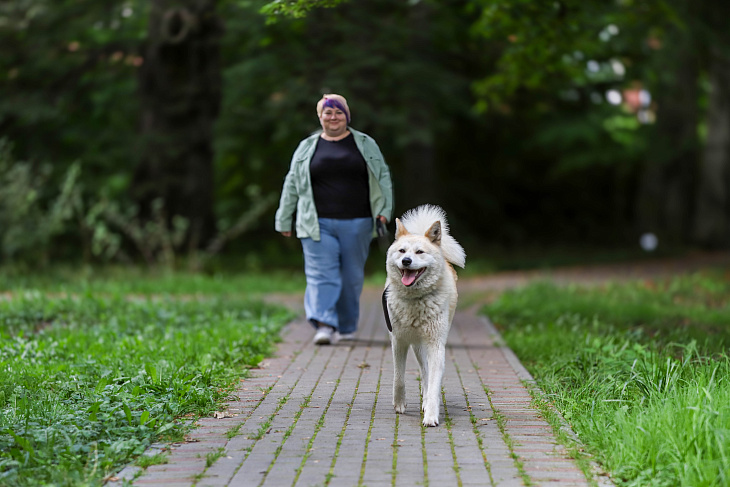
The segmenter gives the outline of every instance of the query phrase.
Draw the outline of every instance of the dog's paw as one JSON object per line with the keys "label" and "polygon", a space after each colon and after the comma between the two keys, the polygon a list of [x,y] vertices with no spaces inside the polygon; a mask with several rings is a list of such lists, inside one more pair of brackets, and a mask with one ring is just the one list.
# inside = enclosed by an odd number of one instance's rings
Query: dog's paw
{"label": "dog's paw", "polygon": [[403,414],[406,409],[406,402],[405,385],[401,382],[395,381],[393,389],[393,395],[392,402],[395,412],[399,414]]}
{"label": "dog's paw", "polygon": [[439,423],[439,410],[438,406],[433,403],[434,402],[424,401],[423,408],[423,426],[437,426]]}
{"label": "dog's paw", "polygon": [[439,425],[438,415],[434,415],[424,414],[423,422],[423,426],[430,427],[434,427]]}

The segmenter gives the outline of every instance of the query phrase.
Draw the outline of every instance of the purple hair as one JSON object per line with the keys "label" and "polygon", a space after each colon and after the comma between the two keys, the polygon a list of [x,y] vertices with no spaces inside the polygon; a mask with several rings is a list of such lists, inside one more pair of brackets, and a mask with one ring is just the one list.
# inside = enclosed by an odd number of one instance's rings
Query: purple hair
{"label": "purple hair", "polygon": [[326,107],[337,109],[341,110],[346,116],[347,123],[350,124],[350,117],[347,109],[343,105],[343,104],[336,100],[330,98],[326,98],[322,106],[323,110]]}

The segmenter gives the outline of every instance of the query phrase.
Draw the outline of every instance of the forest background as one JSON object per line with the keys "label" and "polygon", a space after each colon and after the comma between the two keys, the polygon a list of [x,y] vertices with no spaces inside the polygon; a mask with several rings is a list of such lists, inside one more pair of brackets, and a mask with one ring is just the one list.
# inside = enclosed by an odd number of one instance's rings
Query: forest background
{"label": "forest background", "polygon": [[20,0],[0,5],[0,263],[27,268],[58,262],[143,262],[151,266],[213,268],[236,262],[252,269],[298,262],[300,255],[296,239],[284,239],[273,231],[273,216],[283,180],[297,142],[319,127],[314,106],[324,92],[340,93],[350,101],[353,127],[374,136],[394,174],[396,215],[420,203],[436,203],[446,208],[453,229],[472,256],[518,250],[635,248],[658,239],[659,249],[726,248],[730,245],[730,32],[726,27],[730,6],[727,2],[666,0],[562,0],[554,1],[440,0],[278,0]]}

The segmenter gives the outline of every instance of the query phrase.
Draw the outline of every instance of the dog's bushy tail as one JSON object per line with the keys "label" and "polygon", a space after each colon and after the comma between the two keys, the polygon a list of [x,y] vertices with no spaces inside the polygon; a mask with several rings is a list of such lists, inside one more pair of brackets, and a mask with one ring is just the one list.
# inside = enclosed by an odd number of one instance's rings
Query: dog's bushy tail
{"label": "dog's bushy tail", "polygon": [[440,221],[442,233],[441,242],[442,251],[445,259],[452,264],[463,268],[465,265],[465,252],[461,245],[450,235],[445,211],[437,205],[425,204],[408,211],[402,216],[401,221],[409,233],[422,235],[426,233],[436,220]]}

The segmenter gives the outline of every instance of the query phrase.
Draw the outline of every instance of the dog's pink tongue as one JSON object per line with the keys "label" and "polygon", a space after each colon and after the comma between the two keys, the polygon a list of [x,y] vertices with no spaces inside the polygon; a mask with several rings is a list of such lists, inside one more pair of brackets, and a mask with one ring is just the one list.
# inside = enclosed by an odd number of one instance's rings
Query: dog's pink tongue
{"label": "dog's pink tongue", "polygon": [[413,284],[415,280],[417,275],[417,271],[413,270],[405,269],[404,268],[402,278],[402,282],[405,286],[409,286]]}

